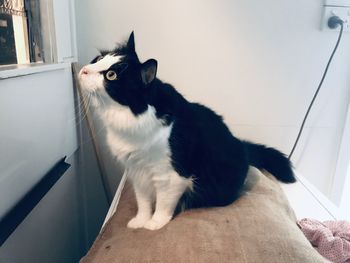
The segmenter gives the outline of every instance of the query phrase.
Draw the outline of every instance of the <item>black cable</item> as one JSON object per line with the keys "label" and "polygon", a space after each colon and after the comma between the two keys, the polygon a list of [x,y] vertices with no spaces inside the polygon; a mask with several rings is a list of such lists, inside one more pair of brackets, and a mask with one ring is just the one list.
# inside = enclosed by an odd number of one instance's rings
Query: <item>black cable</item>
{"label": "black cable", "polygon": [[301,126],[297,137],[292,149],[288,157],[289,161],[290,160],[295,150],[301,136],[305,124],[311,109],[318,94],[321,88],[327,74],[330,65],[337,50],[342,37],[344,27],[343,25],[343,21],[339,19],[338,23],[341,27],[339,34],[338,39],[331,55],[329,59],[320,82],[316,91],[309,106],[305,115]]}

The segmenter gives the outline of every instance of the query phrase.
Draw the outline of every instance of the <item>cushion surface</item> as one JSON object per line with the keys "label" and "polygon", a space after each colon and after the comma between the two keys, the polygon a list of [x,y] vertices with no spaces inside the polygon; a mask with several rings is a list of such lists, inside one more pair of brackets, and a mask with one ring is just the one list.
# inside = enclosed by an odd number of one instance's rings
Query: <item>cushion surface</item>
{"label": "cushion surface", "polygon": [[273,177],[254,168],[250,168],[246,183],[246,190],[240,199],[226,207],[221,207],[191,210],[181,213],[160,230],[152,231],[141,229],[132,230],[126,227],[127,223],[136,213],[137,209],[133,190],[129,184],[125,184],[118,207],[117,211],[106,224],[87,255],[81,261],[82,263],[145,262],[255,262],[281,263],[328,262],[315,251],[296,224],[296,218],[282,190],[277,182]]}

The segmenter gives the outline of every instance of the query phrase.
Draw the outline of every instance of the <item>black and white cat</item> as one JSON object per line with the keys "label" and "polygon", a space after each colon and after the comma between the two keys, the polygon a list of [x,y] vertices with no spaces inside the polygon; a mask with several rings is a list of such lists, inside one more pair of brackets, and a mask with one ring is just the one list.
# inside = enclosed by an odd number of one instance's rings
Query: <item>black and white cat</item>
{"label": "black and white cat", "polygon": [[238,198],[246,177],[249,165],[269,171],[280,181],[290,183],[295,181],[290,161],[277,150],[260,145],[242,141],[234,137],[219,115],[201,104],[189,102],[170,85],[156,78],[157,60],[151,59],[141,64],[135,51],[134,34],[132,33],[126,43],[109,52],[103,52],[80,71],[79,76],[83,89],[92,95],[94,107],[107,127],[107,140],[112,152],[125,166],[125,170],[134,188],[138,207],[137,215],[128,222],[128,227],[133,228],[160,229],[172,219],[173,215],[186,209],[228,205]]}

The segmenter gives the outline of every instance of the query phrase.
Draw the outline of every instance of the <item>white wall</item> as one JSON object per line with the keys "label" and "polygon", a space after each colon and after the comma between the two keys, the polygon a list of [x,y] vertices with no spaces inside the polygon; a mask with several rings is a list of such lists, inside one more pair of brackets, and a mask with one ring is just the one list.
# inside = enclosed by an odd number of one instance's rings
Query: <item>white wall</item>
{"label": "white wall", "polygon": [[[286,153],[290,151],[305,112],[316,88],[336,39],[337,33],[319,31],[323,0],[294,0],[284,1],[268,0],[264,1],[202,0],[152,1],[76,0],[79,64],[86,64],[97,52],[97,48],[106,48],[113,47],[115,42],[125,39],[131,31],[135,29],[137,50],[141,59],[156,58],[159,63],[159,77],[171,83],[191,100],[207,104],[223,115],[227,123],[237,136],[277,147]],[[305,134],[294,159],[297,169],[323,192],[328,194],[331,186],[346,109],[350,96],[350,37],[345,35],[319,98],[310,117]]]}
{"label": "white wall", "polygon": [[[78,121],[75,110],[79,105],[74,105],[74,92],[70,65],[68,64],[52,71],[0,80],[0,220],[55,164],[65,156],[71,157],[67,161],[72,165],[68,170],[43,198],[0,248],[0,262],[8,262],[15,263],[24,262],[28,263],[49,262],[53,263],[70,262],[78,262],[92,244],[98,233],[108,209],[108,205],[90,138],[87,133],[85,121]],[[83,131],[77,139],[76,123],[84,126]]]}
{"label": "white wall", "polygon": [[78,151],[66,161],[72,165],[43,198],[18,227],[0,248],[0,262],[17,263],[37,263],[41,262],[60,263],[75,263],[79,261],[81,257],[85,255],[99,232],[108,208],[101,183],[95,159],[88,156],[92,156],[91,143],[84,148],[84,152]]}
{"label": "white wall", "polygon": [[76,166],[73,159],[72,165],[63,176],[44,197],[25,219],[22,223],[0,248],[0,262],[11,262],[15,263],[24,262],[30,263],[43,262],[59,263],[62,262],[77,262],[85,252],[84,234],[82,221],[81,204],[78,197],[81,192],[79,184],[79,178],[76,172]]}
{"label": "white wall", "polygon": [[52,71],[2,80],[0,80],[0,164],[0,219],[12,207],[60,160],[65,156],[69,156],[78,148],[75,127],[75,117],[73,91],[72,79],[70,66],[68,65],[64,68]]}

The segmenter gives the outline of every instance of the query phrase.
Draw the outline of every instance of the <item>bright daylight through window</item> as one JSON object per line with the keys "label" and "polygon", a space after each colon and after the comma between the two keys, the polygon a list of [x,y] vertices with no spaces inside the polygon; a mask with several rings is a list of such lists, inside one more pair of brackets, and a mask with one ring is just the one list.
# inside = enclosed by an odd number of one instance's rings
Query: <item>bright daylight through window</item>
{"label": "bright daylight through window", "polygon": [[46,62],[43,48],[44,40],[42,36],[41,23],[41,5],[39,0],[0,0],[0,66],[7,65],[22,64],[26,64],[34,62]]}

